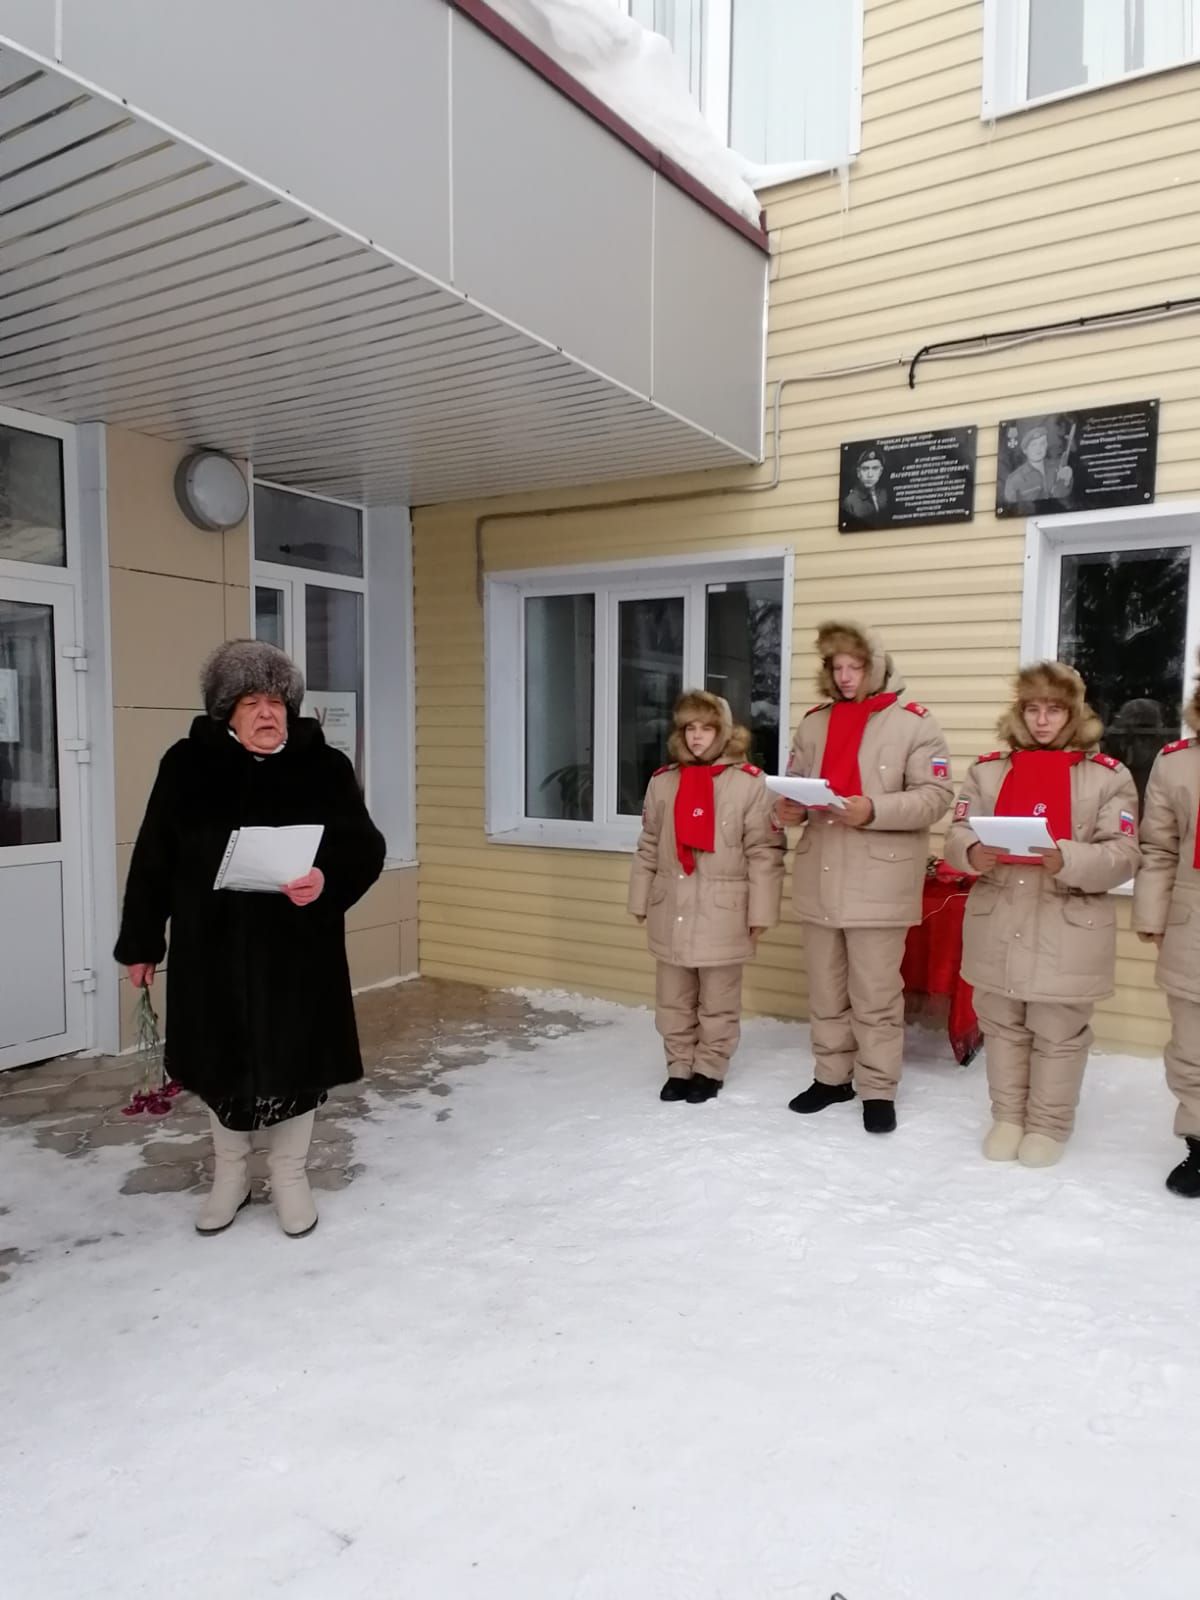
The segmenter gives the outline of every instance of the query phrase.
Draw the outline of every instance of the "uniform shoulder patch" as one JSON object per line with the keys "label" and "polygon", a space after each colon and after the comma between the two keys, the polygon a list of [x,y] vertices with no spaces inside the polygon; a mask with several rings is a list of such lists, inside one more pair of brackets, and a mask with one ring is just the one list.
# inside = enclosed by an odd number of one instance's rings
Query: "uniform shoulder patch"
{"label": "uniform shoulder patch", "polygon": [[1164,755],[1174,753],[1192,747],[1193,741],[1189,738],[1183,738],[1167,744],[1160,753]]}
{"label": "uniform shoulder patch", "polygon": [[1116,757],[1102,753],[1093,753],[1089,759],[1111,770],[1121,770],[1122,764]]}
{"label": "uniform shoulder patch", "polygon": [[817,712],[825,709],[829,706],[830,702],[821,702],[811,707],[804,714],[805,718]]}
{"label": "uniform shoulder patch", "polygon": [[903,709],[913,714],[923,718],[929,715],[928,709],[920,703],[914,702],[904,703]]}
{"label": "uniform shoulder patch", "polygon": [[652,776],[655,777],[676,769],[676,763],[668,763],[655,770]]}
{"label": "uniform shoulder patch", "polygon": [[740,766],[742,771],[752,776],[761,776],[763,772],[762,768],[748,763],[744,763]]}
{"label": "uniform shoulder patch", "polygon": [[981,764],[1006,759],[1010,752],[1001,750],[980,755],[977,759],[976,764]]}

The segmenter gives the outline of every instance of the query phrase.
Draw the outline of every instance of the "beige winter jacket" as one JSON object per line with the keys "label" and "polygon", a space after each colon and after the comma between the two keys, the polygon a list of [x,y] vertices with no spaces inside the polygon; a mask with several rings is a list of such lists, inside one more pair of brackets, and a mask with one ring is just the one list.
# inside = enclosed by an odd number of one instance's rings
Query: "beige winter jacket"
{"label": "beige winter jacket", "polygon": [[[954,798],[947,746],[935,719],[920,705],[899,701],[869,718],[858,756],[863,792],[874,803],[875,819],[861,830],[834,823],[821,812],[811,812],[796,842],[793,869],[793,905],[801,920],[838,928],[910,926],[920,921],[922,889],[929,851],[929,829],[949,808]],[[795,735],[788,770],[799,777],[820,775],[832,704],[814,707],[801,721]],[[903,685],[892,681],[889,692],[902,692]]]}
{"label": "beige winter jacket", "polygon": [[1136,931],[1164,935],[1157,967],[1157,981],[1169,995],[1200,1002],[1200,872],[1194,867],[1197,816],[1200,805],[1200,740],[1190,738],[1168,746],[1157,758],[1147,786],[1141,830],[1143,865],[1135,885],[1132,923]]}
{"label": "beige winter jacket", "polygon": [[695,853],[695,871],[685,875],[675,850],[674,805],[679,785],[679,768],[675,764],[653,775],[647,791],[641,832],[631,874],[627,908],[634,916],[645,916],[650,953],[663,962],[689,967],[719,966],[747,961],[754,953],[750,927],[769,928],[778,922],[782,887],[784,836],[773,824],[770,795],[757,768],[729,765],[715,777],[715,850]]}
{"label": "beige winter jacket", "polygon": [[[1108,893],[1135,875],[1141,860],[1136,834],[1137,796],[1131,773],[1111,757],[1091,755],[1071,770],[1072,838],[1059,842],[1065,865],[1056,877],[1040,866],[1001,865],[978,880],[969,893],[964,920],[962,975],[973,986],[1028,1002],[1101,1000],[1113,993],[1115,960],[1115,907]],[[979,758],[966,777],[945,846],[945,860],[957,871],[972,872],[967,853],[977,840],[966,819],[971,815],[993,815],[1000,789],[1011,768],[1010,751]]]}

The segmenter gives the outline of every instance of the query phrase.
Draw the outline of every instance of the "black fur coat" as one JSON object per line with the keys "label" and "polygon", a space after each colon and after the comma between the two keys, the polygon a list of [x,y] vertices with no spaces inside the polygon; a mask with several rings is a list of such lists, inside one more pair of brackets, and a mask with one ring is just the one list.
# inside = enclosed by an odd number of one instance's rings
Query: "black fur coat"
{"label": "black fur coat", "polygon": [[[166,1062],[171,1075],[207,1101],[315,1094],[361,1076],[362,1069],[345,948],[344,914],[381,873],[386,845],[367,812],[352,766],[343,754],[329,748],[315,720],[290,718],[287,745],[277,754],[258,760],[232,737],[226,724],[198,716],[188,737],[169,749],[161,763],[132,857],[115,957],[122,965],[163,962],[169,921]],[[231,830],[243,826],[277,826],[318,822],[326,829],[315,862],[325,875],[324,893],[313,904],[296,908],[282,895],[212,889]]]}

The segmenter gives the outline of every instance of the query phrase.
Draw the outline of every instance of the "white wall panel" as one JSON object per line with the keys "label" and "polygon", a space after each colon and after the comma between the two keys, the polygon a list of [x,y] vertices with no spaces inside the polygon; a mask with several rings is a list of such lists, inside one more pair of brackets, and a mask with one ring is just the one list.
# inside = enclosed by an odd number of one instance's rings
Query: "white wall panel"
{"label": "white wall panel", "polygon": [[47,57],[53,57],[55,4],[53,0],[0,0],[0,36]]}
{"label": "white wall panel", "polygon": [[727,227],[716,227],[707,211],[665,180],[656,185],[654,315],[654,400],[702,424],[744,450],[759,453],[763,412],[766,256],[747,240]]}
{"label": "white wall panel", "polygon": [[614,136],[477,27],[456,14],[453,38],[454,104],[453,162],[455,286],[645,396],[651,386],[651,334],[652,168]]}
{"label": "white wall panel", "polygon": [[442,0],[262,0],[208,0],[198,9],[148,0],[63,0],[63,65],[333,219],[440,278],[449,278],[448,19]]}

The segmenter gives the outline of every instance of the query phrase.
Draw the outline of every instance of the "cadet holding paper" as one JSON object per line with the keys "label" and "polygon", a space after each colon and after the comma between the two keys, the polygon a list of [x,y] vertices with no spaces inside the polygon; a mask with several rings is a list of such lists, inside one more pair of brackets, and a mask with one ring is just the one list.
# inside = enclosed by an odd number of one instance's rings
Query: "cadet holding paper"
{"label": "cadet holding paper", "polygon": [[[1049,1166],[1058,1160],[1073,1128],[1091,1038],[1090,1021],[1095,1002],[1114,992],[1115,912],[1108,893],[1135,875],[1140,863],[1136,824],[1137,800],[1133,776],[1114,757],[1096,753],[1103,727],[1086,702],[1086,689],[1077,672],[1061,662],[1041,662],[1020,671],[1013,703],[997,728],[1006,748],[979,757],[967,776],[946,842],[945,859],[954,869],[981,874],[968,897],[964,922],[962,975],[975,989],[975,1005],[985,1043],[993,1122],[982,1149],[990,1160],[1019,1160],[1027,1166]],[[1044,818],[1055,846],[1029,858],[1007,856],[981,843],[969,824],[972,816]]]}
{"label": "cadet holding paper", "polygon": [[953,800],[948,752],[939,727],[924,706],[898,698],[903,688],[878,637],[849,622],[822,625],[816,640],[821,663],[817,684],[824,699],[800,720],[787,769],[793,776],[825,778],[844,805],[811,810],[787,798],[775,802],[779,824],[804,827],[795,846],[792,901],[805,931],[815,1081],[789,1103],[792,1110],[806,1115],[861,1095],[864,1129],[879,1134],[896,1128],[894,1102],[902,1068],[904,1009],[901,967],[908,928],[919,921],[931,826],[948,810]]}
{"label": "cadet holding paper", "polygon": [[[318,1220],[305,1173],[315,1111],[333,1086],[360,1078],[362,1070],[345,948],[344,914],[379,877],[385,842],[370,820],[352,766],[345,756],[327,746],[317,721],[299,716],[305,688],[300,672],[283,652],[263,642],[233,641],[218,648],[203,667],[202,686],[206,712],[163,758],[133,852],[116,955],[136,988],[150,984],[166,952],[165,926],[170,922],[166,1059],[170,1073],[209,1107],[215,1160],[213,1187],[196,1221],[197,1231],[211,1235],[229,1226],[249,1197],[248,1160],[253,1130],[265,1129],[272,1198],[282,1229],[294,1237],[310,1232]],[[323,830],[312,869],[272,892],[238,892],[213,886],[235,829],[294,828],[302,824]]]}

